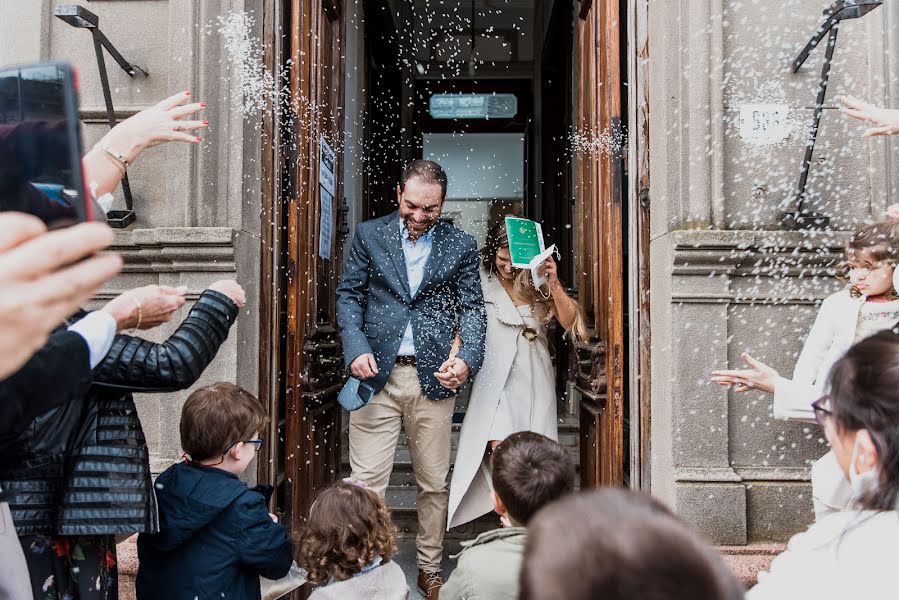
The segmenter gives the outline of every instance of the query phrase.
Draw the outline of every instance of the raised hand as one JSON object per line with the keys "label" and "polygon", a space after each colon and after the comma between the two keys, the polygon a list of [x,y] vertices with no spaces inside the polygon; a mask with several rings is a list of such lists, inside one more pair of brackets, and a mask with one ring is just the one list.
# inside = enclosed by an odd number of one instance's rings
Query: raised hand
{"label": "raised hand", "polygon": [[752,390],[758,390],[772,393],[779,375],[777,371],[743,352],[740,357],[752,368],[743,370],[717,370],[712,373],[711,381],[726,386],[734,386],[734,392],[744,392]]}
{"label": "raised hand", "polygon": [[227,296],[240,308],[244,306],[246,302],[246,295],[244,289],[235,280],[221,280],[210,285],[208,289],[215,291]]}
{"label": "raised hand", "polygon": [[848,96],[841,99],[842,107],[842,113],[851,118],[875,125],[866,130],[862,136],[866,137],[899,134],[899,110],[881,108],[853,97]]}
{"label": "raised hand", "polygon": [[116,320],[119,331],[132,328],[149,329],[170,321],[174,313],[183,306],[186,300],[185,295],[187,291],[186,286],[176,288],[168,286],[151,285],[131,290],[120,295],[105,305],[102,310],[111,314]]}
{"label": "raised hand", "polygon": [[208,126],[208,120],[191,120],[186,118],[205,108],[206,104],[202,102],[188,103],[191,98],[190,91],[185,91],[170,97],[145,110],[141,111],[118,124],[100,141],[123,153],[131,161],[146,148],[173,141],[195,144],[202,140],[194,131]]}

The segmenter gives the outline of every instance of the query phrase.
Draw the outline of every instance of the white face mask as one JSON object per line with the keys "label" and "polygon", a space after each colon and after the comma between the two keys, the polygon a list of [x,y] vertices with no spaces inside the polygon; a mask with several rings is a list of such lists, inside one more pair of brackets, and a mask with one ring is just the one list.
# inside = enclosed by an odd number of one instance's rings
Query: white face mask
{"label": "white face mask", "polygon": [[859,473],[856,467],[856,463],[859,447],[859,438],[856,436],[848,470],[849,474],[849,481],[852,493],[852,498],[855,502],[867,494],[876,491],[879,485],[879,476],[877,468],[875,467],[864,473]]}

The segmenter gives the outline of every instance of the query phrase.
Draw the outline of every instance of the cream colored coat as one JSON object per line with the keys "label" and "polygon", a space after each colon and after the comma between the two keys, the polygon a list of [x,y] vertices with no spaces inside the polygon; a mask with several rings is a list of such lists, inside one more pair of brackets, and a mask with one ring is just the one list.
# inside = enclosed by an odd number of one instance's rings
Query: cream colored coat
{"label": "cream colored coat", "polygon": [[[814,413],[811,404],[823,395],[827,377],[834,364],[847,352],[854,342],[859,314],[865,300],[864,296],[853,298],[848,289],[833,294],[824,300],[805,342],[795,367],[792,379],[778,378],[774,391],[773,415],[780,419],[814,422]],[[813,504],[817,520],[848,507],[851,497],[851,490],[831,451],[813,464],[811,473]]]}
{"label": "cream colored coat", "polygon": [[822,395],[827,376],[835,362],[845,354],[854,342],[860,309],[867,298],[863,297],[853,298],[848,289],[833,294],[824,300],[806,340],[796,364],[792,379],[780,377],[775,384],[773,411],[775,418],[814,422],[814,414],[811,404]]}
{"label": "cream colored coat", "polygon": [[485,359],[481,369],[474,380],[470,401],[460,435],[459,447],[451,480],[448,513],[448,529],[471,521],[493,510],[490,482],[481,465],[501,396],[516,357],[517,342],[525,325],[521,315],[508,294],[495,276],[491,276],[482,268],[480,272],[482,288],[487,316],[486,347]]}

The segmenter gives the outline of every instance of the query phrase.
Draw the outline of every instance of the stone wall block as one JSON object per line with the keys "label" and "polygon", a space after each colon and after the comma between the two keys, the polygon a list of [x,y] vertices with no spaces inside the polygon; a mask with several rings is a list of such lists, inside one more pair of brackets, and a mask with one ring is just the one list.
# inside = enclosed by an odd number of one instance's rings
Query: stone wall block
{"label": "stone wall block", "polygon": [[747,541],[746,514],[746,493],[743,484],[697,483],[677,483],[676,488],[674,508],[678,515],[688,523],[711,543],[718,545],[745,545]]}
{"label": "stone wall block", "polygon": [[766,541],[787,541],[792,535],[805,531],[814,518],[810,484],[803,482],[759,482],[746,486],[747,532],[749,542]]}

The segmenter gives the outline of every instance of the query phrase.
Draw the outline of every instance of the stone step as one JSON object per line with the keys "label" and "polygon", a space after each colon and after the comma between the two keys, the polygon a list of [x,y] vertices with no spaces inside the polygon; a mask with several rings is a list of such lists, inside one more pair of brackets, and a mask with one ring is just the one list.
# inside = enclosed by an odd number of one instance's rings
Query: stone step
{"label": "stone step", "polygon": [[[389,486],[385,496],[386,500],[399,535],[405,537],[414,537],[418,531],[418,525],[416,507],[417,488],[413,482],[411,486]],[[470,539],[481,533],[499,527],[498,516],[492,512],[472,522],[450,530],[446,535],[447,540],[463,540]]]}
{"label": "stone step", "polygon": [[717,548],[721,553],[725,562],[748,590],[757,583],[759,571],[768,571],[774,558],[786,549],[786,544],[780,543],[755,543],[745,546],[721,546]]}
{"label": "stone step", "polygon": [[[562,445],[577,452],[579,444],[579,430],[577,421],[565,420],[560,422],[558,427],[559,441]],[[406,433],[401,430],[395,453],[395,465],[411,465],[411,459],[408,448]],[[454,423],[451,441],[451,463],[454,463],[460,435],[461,426]],[[341,463],[345,466],[349,464],[349,454],[348,431],[344,431],[341,458]]]}

